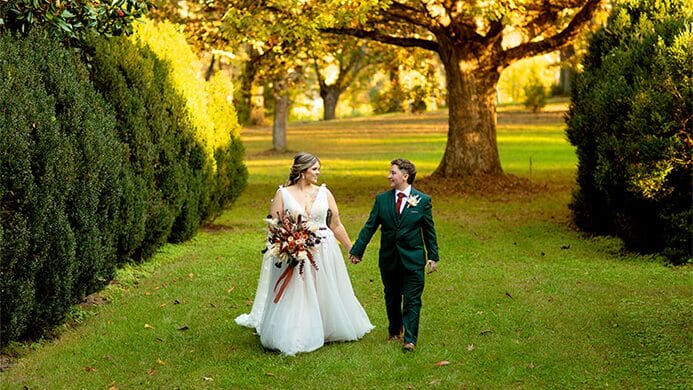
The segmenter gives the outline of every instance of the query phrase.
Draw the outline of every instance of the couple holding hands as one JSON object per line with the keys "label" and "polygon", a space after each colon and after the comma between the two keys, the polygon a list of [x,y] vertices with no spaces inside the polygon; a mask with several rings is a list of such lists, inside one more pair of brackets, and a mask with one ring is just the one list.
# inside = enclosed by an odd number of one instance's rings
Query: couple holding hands
{"label": "couple holding hands", "polygon": [[[436,270],[438,250],[430,197],[412,187],[416,174],[416,166],[406,159],[392,160],[388,177],[391,189],[377,195],[369,216],[353,245],[340,219],[335,199],[325,185],[317,185],[320,168],[320,159],[309,153],[298,153],[294,159],[287,183],[279,188],[270,207],[270,216],[291,212],[308,220],[316,229],[320,238],[310,251],[311,266],[301,264],[300,272],[284,272],[293,264],[277,261],[275,252],[265,251],[257,289],[251,312],[237,317],[236,322],[240,325],[255,329],[264,347],[288,355],[316,350],[328,342],[358,340],[373,329],[367,314],[355,296],[338,242],[344,246],[352,263],[359,263],[372,236],[380,227],[381,241],[379,253],[379,264],[388,321],[388,340],[400,341],[404,352],[414,351],[417,341],[425,268],[429,273]],[[278,283],[286,277],[280,293],[276,294]]]}

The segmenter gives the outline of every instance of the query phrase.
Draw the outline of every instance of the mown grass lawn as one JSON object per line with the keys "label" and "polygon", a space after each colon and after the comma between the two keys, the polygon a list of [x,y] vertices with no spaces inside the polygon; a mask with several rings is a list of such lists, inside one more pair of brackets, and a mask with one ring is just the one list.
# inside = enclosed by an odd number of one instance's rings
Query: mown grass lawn
{"label": "mown grass lawn", "polygon": [[263,350],[252,331],[235,325],[234,318],[250,309],[258,276],[264,235],[263,218],[276,187],[286,179],[293,154],[270,153],[271,129],[262,127],[243,131],[250,177],[248,187],[236,204],[185,244],[165,246],[151,262],[122,270],[113,284],[99,296],[107,303],[75,309],[71,321],[54,340],[12,346],[5,351],[20,356],[0,377],[2,388],[120,388],[392,388],[693,388],[693,274],[690,267],[668,267],[657,257],[623,253],[618,239],[585,237],[572,226],[568,209],[575,171],[575,152],[565,139],[560,111],[537,116],[520,112],[500,112],[498,138],[504,170],[532,182],[531,188],[501,192],[454,192],[426,178],[436,167],[444,150],[447,128],[445,112],[417,116],[395,115],[290,125],[289,148],[317,153],[323,162],[322,177],[336,196],[344,223],[353,240],[365,220],[375,194],[387,188],[386,174],[391,158],[402,156],[416,162],[423,185],[434,190],[434,211],[442,259],[438,272],[427,277],[418,351],[404,355],[396,345],[386,343],[386,321],[377,266],[378,236],[370,244],[363,263],[348,266],[355,291],[377,328],[359,342],[330,344],[313,353],[290,357]]}

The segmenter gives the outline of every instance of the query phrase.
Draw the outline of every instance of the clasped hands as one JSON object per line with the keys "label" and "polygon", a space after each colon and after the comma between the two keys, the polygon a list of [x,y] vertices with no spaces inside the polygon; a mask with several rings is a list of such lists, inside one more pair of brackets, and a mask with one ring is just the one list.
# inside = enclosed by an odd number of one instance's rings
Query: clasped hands
{"label": "clasped hands", "polygon": [[349,254],[348,259],[349,257],[349,261],[353,264],[357,264],[362,261],[361,257],[354,256],[353,254]]}

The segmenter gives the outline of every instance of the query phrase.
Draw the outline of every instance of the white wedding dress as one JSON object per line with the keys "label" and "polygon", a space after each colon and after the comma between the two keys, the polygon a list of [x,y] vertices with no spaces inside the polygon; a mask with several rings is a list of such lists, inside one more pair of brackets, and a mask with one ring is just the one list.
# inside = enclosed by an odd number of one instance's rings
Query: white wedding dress
{"label": "white wedding dress", "polygon": [[[274,264],[276,258],[271,255],[269,250],[265,252],[254,302],[250,313],[238,316],[235,320],[237,324],[255,329],[260,338],[261,344],[266,348],[279,351],[286,355],[313,351],[323,346],[325,342],[357,340],[374,328],[365,311],[355,296],[345,264],[344,258],[333,233],[326,225],[328,206],[327,190],[324,183],[319,189],[310,211],[310,220],[321,227],[318,234],[322,237],[320,243],[311,249],[319,270],[315,270],[307,260],[301,275],[297,266],[278,302],[274,303],[276,282],[287,266],[284,262],[280,269]],[[289,191],[280,186],[284,208],[306,215],[304,209],[293,197]]]}

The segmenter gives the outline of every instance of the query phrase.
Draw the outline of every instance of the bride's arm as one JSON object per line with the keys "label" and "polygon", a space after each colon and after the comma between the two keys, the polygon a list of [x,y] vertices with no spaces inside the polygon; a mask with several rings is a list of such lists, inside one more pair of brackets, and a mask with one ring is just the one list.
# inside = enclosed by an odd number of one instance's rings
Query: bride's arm
{"label": "bride's arm", "polygon": [[328,198],[328,207],[332,214],[329,227],[333,232],[337,240],[341,243],[348,253],[351,249],[352,243],[345,228],[344,227],[341,222],[337,205],[335,200],[332,194],[328,190],[327,194]]}
{"label": "bride's arm", "polygon": [[281,189],[276,191],[275,195],[270,205],[269,214],[272,218],[276,218],[278,213],[282,214],[281,213],[283,210],[283,202],[282,198]]}

